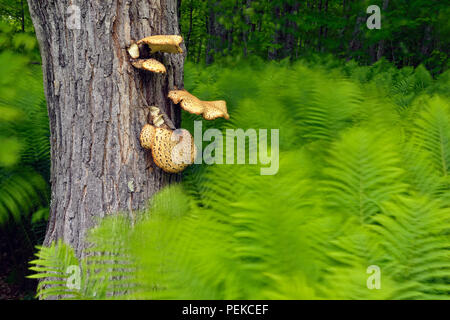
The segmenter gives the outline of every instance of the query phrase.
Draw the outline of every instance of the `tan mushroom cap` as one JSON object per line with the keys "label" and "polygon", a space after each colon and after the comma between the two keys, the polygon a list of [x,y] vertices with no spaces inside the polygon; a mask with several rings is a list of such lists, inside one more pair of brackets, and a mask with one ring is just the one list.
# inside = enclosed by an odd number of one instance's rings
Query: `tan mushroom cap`
{"label": "tan mushroom cap", "polygon": [[184,53],[180,45],[183,40],[182,36],[176,35],[156,35],[154,36],[150,36],[142,39],[137,42],[137,45],[147,44],[151,50],[152,53],[160,51],[160,52],[173,53],[175,54],[180,53]]}
{"label": "tan mushroom cap", "polygon": [[194,162],[196,155],[196,149],[193,138],[188,131],[183,130],[181,135],[174,134],[174,131],[164,128],[157,128],[151,125],[145,125],[141,133],[140,141],[143,148],[147,149],[151,149],[154,162],[160,168],[164,171],[170,173],[179,173],[183,171]]}
{"label": "tan mushroom cap", "polygon": [[135,59],[139,58],[140,54],[140,50],[138,45],[135,43],[134,43],[128,48],[128,52],[133,59]]}
{"label": "tan mushroom cap", "polygon": [[140,135],[140,142],[142,147],[149,150],[152,148],[156,130],[154,126],[148,124],[143,127],[143,128]]}
{"label": "tan mushroom cap", "polygon": [[164,65],[158,61],[154,59],[140,59],[142,60],[137,60],[132,62],[132,65],[136,68],[156,73],[166,73],[166,69]]}
{"label": "tan mushroom cap", "polygon": [[222,117],[228,120],[230,117],[227,111],[226,101],[221,100],[219,101],[203,101],[194,96],[185,90],[174,90],[170,91],[168,96],[175,104],[179,104],[184,110],[197,115],[203,115],[204,119],[209,120],[213,120]]}

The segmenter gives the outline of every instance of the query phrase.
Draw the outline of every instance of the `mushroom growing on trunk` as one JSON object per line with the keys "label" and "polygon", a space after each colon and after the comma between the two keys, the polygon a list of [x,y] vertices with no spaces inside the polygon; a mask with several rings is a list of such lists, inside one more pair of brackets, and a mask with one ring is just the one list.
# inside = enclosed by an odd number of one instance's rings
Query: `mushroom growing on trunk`
{"label": "mushroom growing on trunk", "polygon": [[141,59],[133,61],[132,60],[132,65],[136,68],[156,73],[166,73],[166,69],[164,65],[158,61],[154,59]]}
{"label": "mushroom growing on trunk", "polygon": [[180,104],[181,108],[193,114],[202,115],[204,119],[209,120],[214,120],[222,117],[229,121],[230,116],[227,111],[226,101],[221,100],[219,101],[203,101],[199,99],[185,90],[174,90],[170,91],[168,97],[172,100],[174,104]]}
{"label": "mushroom growing on trunk", "polygon": [[143,45],[147,45],[150,49],[151,53],[159,52],[174,53],[174,54],[183,53],[183,51],[180,45],[183,40],[182,36],[174,35],[157,35],[144,38],[134,43],[129,47],[128,51],[130,55],[134,60],[140,57],[140,50]]}
{"label": "mushroom growing on trunk", "polygon": [[174,54],[183,53],[183,51],[180,45],[183,40],[182,36],[174,35],[157,35],[144,38],[134,43],[128,48],[128,52],[132,59],[132,65],[136,68],[156,73],[166,73],[166,69],[164,65],[158,61],[152,58],[148,59],[138,59],[141,55],[141,50],[144,45],[147,45],[149,48],[151,53],[159,52],[174,53]]}
{"label": "mushroom growing on trunk", "polygon": [[174,131],[166,128],[159,128],[149,124],[144,126],[141,132],[140,138],[141,146],[144,148],[152,151],[153,160],[157,166],[167,173],[180,173],[193,163],[196,157],[196,149],[193,138],[187,130],[178,130]]}

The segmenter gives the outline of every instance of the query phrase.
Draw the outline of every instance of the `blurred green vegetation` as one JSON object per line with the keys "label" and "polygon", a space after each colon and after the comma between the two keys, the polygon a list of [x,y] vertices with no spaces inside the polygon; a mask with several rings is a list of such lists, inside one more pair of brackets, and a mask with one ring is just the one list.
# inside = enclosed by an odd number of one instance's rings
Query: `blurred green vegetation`
{"label": "blurred green vegetation", "polygon": [[[90,235],[92,246],[84,260],[78,261],[72,249],[61,242],[40,250],[32,268],[34,278],[47,278],[49,270],[55,276],[52,288],[38,287],[38,296],[63,294],[74,298],[107,299],[113,291],[118,297],[145,299],[448,299],[450,291],[449,227],[450,193],[449,169],[450,163],[450,74],[447,70],[449,43],[448,7],[444,1],[392,1],[383,13],[382,30],[369,31],[365,25],[365,10],[370,3],[382,6],[386,1],[354,1],[316,0],[303,2],[297,7],[292,0],[262,1],[181,1],[181,28],[188,50],[185,78],[186,89],[203,99],[227,99],[231,121],[203,122],[203,129],[254,128],[280,129],[280,172],[274,176],[260,176],[260,166],[194,166],[185,171],[183,184],[168,187],[150,201],[148,212],[142,212],[134,224],[120,216],[104,220]],[[26,2],[21,0],[0,0],[0,279],[20,286],[22,292],[34,291],[35,282],[24,281],[35,245],[42,243],[48,216],[50,156],[48,117],[43,89],[39,52]],[[79,292],[66,287],[67,267],[79,263],[82,268],[82,283]],[[382,290],[369,290],[366,286],[369,265],[381,266]],[[202,121],[199,117],[184,113],[183,127],[193,130],[193,120]]]}
{"label": "blurred green vegetation", "polygon": [[26,0],[0,0],[0,21],[6,24],[12,28],[17,32],[21,32],[23,33],[28,32],[32,32],[33,27],[28,8],[28,4]]}
{"label": "blurred green vegetation", "polygon": [[2,111],[0,134],[1,143],[0,170],[0,225],[12,219],[20,223],[22,219],[30,218],[33,213],[37,212],[38,216],[33,217],[33,221],[40,220],[41,215],[40,210],[48,205],[49,185],[48,187],[50,158],[49,149],[49,125],[43,86],[41,65],[32,63],[39,58],[37,42],[33,34],[22,33],[16,34],[10,25],[0,23],[0,71],[2,75],[0,90],[0,107]]}
{"label": "blurred green vegetation", "polygon": [[[24,276],[28,273],[26,262],[32,255],[36,245],[42,243],[47,222],[50,191],[49,179],[50,163],[49,124],[43,86],[39,50],[35,36],[31,28],[26,32],[21,32],[21,23],[17,23],[12,17],[9,21],[0,21],[0,183],[0,255],[0,277],[6,277],[11,284],[19,286],[22,295],[35,287],[34,282],[26,281]],[[30,27],[31,22],[25,24]]]}
{"label": "blurred green vegetation", "polygon": [[[181,5],[181,30],[186,41],[189,61],[210,63],[219,57],[228,56],[257,56],[267,59],[283,59],[287,57],[293,60],[309,55],[328,53],[340,58],[357,60],[359,64],[370,65],[383,57],[399,67],[424,65],[435,75],[447,70],[448,62],[450,25],[448,19],[450,7],[445,1],[433,0],[360,0],[356,1],[342,0],[310,0],[306,1],[284,0],[182,0]],[[381,29],[369,30],[366,25],[367,18],[366,9],[372,5],[378,5],[381,10]]]}
{"label": "blurred green vegetation", "polygon": [[[91,232],[89,253],[81,263],[83,273],[81,291],[67,289],[65,268],[76,259],[69,247],[60,243],[41,251],[35,265],[44,265],[34,277],[45,277],[47,271],[52,270],[61,273],[61,284],[48,290],[41,287],[38,293],[42,297],[60,294],[79,299],[110,299],[113,291],[117,298],[157,299],[448,299],[450,292],[450,177],[450,114],[448,73],[434,81],[425,67],[398,69],[383,61],[369,67],[359,67],[353,62],[344,63],[330,57],[292,63],[286,61],[268,63],[259,59],[240,61],[230,59],[207,67],[188,63],[185,68],[186,88],[203,99],[222,97],[228,101],[231,120],[214,123],[214,127],[224,130],[228,128],[280,129],[280,172],[273,176],[260,176],[260,165],[195,165],[185,171],[183,183],[166,188],[150,201],[148,212],[143,212],[132,228],[130,221],[120,216],[107,219]],[[372,264],[381,267],[381,290],[368,290],[366,282],[369,276],[366,271]],[[200,117],[184,113],[184,127],[191,128],[194,120],[202,121]]]}

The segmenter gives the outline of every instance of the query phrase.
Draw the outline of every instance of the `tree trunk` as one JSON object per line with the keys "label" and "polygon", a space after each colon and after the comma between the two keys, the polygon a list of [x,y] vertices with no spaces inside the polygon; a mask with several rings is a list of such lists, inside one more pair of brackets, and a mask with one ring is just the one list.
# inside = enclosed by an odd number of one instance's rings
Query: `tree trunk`
{"label": "tree trunk", "polygon": [[350,0],[343,0],[342,11],[344,17],[344,21],[346,21],[346,22],[341,30],[339,30],[339,34],[338,38],[341,39],[340,42],[338,52],[340,52],[344,51],[345,42],[347,29],[349,25],[349,21],[350,13],[348,2]]}
{"label": "tree trunk", "polygon": [[[320,48],[321,46],[321,52],[324,52],[327,45],[321,45],[324,44],[322,43],[327,41],[328,32],[328,28],[326,22],[324,26],[321,26],[321,43]],[[329,1],[330,0],[326,0],[324,6],[324,11],[325,17],[328,15]]]}
{"label": "tree trunk", "polygon": [[349,60],[353,58],[359,59],[359,54],[354,52],[358,52],[362,47],[361,38],[360,40],[361,32],[361,27],[365,21],[366,20],[362,13],[360,13],[357,15],[355,27],[353,33],[352,38],[349,45],[350,53],[348,58]]}
{"label": "tree trunk", "polygon": [[205,49],[205,60],[206,64],[211,64],[214,60],[214,58],[211,52],[213,47],[212,30],[212,22],[214,18],[214,14],[212,10],[213,9],[209,9],[209,16],[205,17],[206,33],[208,36]]}
{"label": "tree trunk", "polygon": [[431,51],[430,49],[432,44],[432,25],[428,24],[424,27],[424,34],[421,47],[421,51],[420,51],[423,57],[428,57]]}
{"label": "tree trunk", "polygon": [[[379,60],[383,57],[385,50],[385,39],[381,39],[378,44],[378,46],[376,58],[377,62]],[[384,0],[383,2],[382,13],[383,15],[387,11],[389,3],[389,0]]]}
{"label": "tree trunk", "polygon": [[[322,23],[319,28],[318,37],[318,44],[317,51],[320,52],[321,52],[321,39],[323,27]],[[318,8],[318,12],[319,16],[322,16],[322,0],[319,0]]]}
{"label": "tree trunk", "polygon": [[21,31],[24,32],[25,32],[25,13],[24,4],[24,0],[21,0]]}
{"label": "tree trunk", "polygon": [[[281,25],[280,27],[275,29],[274,31],[273,38],[273,44],[278,45],[281,41],[282,43],[282,34]],[[279,56],[279,50],[277,47],[273,47],[268,50],[268,59],[270,60],[274,60],[278,58]],[[273,8],[273,15],[274,21],[280,21],[281,17],[281,14],[279,5],[275,5]]]}
{"label": "tree trunk", "polygon": [[210,64],[214,62],[214,54],[218,52],[222,52],[225,47],[224,39],[226,39],[226,31],[224,27],[217,21],[220,16],[218,9],[219,5],[220,5],[219,1],[209,3],[209,15],[206,19],[206,29],[208,36],[205,52],[205,60],[206,64]]}
{"label": "tree trunk", "polygon": [[298,10],[300,6],[300,3],[296,2],[292,4],[287,3],[280,6],[280,4],[275,5],[273,12],[274,16],[274,20],[280,21],[280,29],[275,30],[274,39],[273,43],[281,46],[278,49],[274,48],[269,51],[268,57],[270,60],[277,59],[283,59],[289,56],[293,59],[296,43],[296,39],[295,34],[298,27],[296,22],[296,18],[298,14]]}
{"label": "tree trunk", "polygon": [[[62,239],[74,248],[79,256],[83,256],[86,232],[95,225],[98,219],[119,212],[126,212],[133,218],[137,210],[143,209],[148,199],[156,192],[169,183],[179,180],[179,175],[167,175],[154,165],[151,156],[140,147],[139,134],[147,119],[149,111],[144,105],[158,105],[172,120],[176,126],[180,126],[180,111],[167,98],[168,91],[176,87],[183,88],[183,55],[158,54],[154,56],[167,67],[167,74],[161,75],[142,72],[132,68],[126,48],[134,41],[150,35],[167,34],[179,34],[177,0],[145,0],[133,1],[111,0],[96,1],[81,0],[74,2],[70,0],[28,0],[30,11],[40,45],[51,132],[51,152],[52,164],[51,173],[52,195],[50,217],[44,244],[48,245],[57,239]],[[68,27],[68,19],[75,18],[67,9],[73,4],[78,5],[81,21],[79,30]]]}
{"label": "tree trunk", "polygon": [[192,32],[193,24],[193,3],[191,0],[190,4],[189,19],[189,28],[187,37],[186,42],[186,50],[188,54],[189,52],[189,56],[191,56],[190,51],[190,41]]}

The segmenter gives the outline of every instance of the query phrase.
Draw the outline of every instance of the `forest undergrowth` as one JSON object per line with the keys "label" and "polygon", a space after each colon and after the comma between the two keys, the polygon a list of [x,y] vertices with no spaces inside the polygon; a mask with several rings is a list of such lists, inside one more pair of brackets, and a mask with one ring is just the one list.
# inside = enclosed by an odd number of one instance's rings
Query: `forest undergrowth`
{"label": "forest undergrowth", "polygon": [[[264,62],[258,59],[240,61],[228,58],[207,67],[190,63],[185,65],[185,87],[191,92],[204,100],[221,98],[227,100],[231,121],[203,122],[203,129],[279,129],[279,172],[272,176],[261,176],[260,165],[194,165],[185,172],[182,183],[168,187],[155,196],[133,226],[125,216],[120,214],[104,220],[90,234],[89,241],[93,246],[80,262],[70,247],[60,242],[49,248],[41,248],[32,267],[35,278],[46,278],[37,290],[41,298],[57,295],[78,299],[99,299],[112,298],[155,299],[448,299],[450,292],[450,176],[450,84],[448,71],[434,79],[424,67],[398,69],[383,60],[369,67],[321,56],[295,62]],[[75,278],[66,272],[70,265],[80,265],[82,274],[79,290],[66,284]],[[367,280],[374,265],[381,271],[380,289],[370,289]],[[183,126],[192,132],[194,121],[202,121],[199,117],[184,113]]]}

